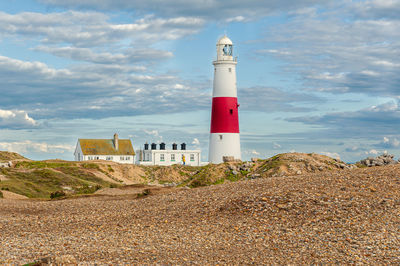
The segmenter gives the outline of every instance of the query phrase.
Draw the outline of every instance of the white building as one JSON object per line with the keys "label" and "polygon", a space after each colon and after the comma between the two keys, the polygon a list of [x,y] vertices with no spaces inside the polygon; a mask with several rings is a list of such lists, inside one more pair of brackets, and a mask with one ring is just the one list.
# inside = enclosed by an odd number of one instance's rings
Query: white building
{"label": "white building", "polygon": [[114,139],[78,139],[78,140],[74,154],[76,161],[104,160],[127,164],[134,164],[134,159],[135,153],[130,139],[119,139],[118,134],[114,134]]}
{"label": "white building", "polygon": [[201,166],[201,150],[186,150],[186,144],[184,143],[180,144],[181,148],[182,149],[178,150],[178,144],[172,144],[172,149],[165,149],[165,143],[158,144],[160,149],[157,149],[157,144],[153,143],[150,145],[146,143],[144,145],[144,149],[139,149],[137,159],[137,164],[142,165],[159,165],[166,166],[176,164],[182,164],[193,166]]}
{"label": "white building", "polygon": [[211,124],[210,131],[209,154],[209,162],[217,164],[223,162],[225,158],[231,158],[237,160],[241,159],[240,139],[238,113],[238,109],[239,105],[237,99],[236,69],[237,61],[233,56],[233,43],[228,37],[224,36],[217,41],[217,60],[213,62],[214,68],[213,96],[212,101]]}

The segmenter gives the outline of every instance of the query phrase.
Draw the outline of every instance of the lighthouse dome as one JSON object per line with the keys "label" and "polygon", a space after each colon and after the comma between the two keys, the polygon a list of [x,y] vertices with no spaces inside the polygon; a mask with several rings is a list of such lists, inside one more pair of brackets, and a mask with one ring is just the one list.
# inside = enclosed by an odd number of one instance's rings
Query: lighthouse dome
{"label": "lighthouse dome", "polygon": [[219,39],[217,43],[217,45],[233,45],[232,41],[225,35]]}
{"label": "lighthouse dome", "polygon": [[216,46],[217,48],[217,61],[233,61],[233,44],[231,40],[225,35],[223,37],[219,39]]}

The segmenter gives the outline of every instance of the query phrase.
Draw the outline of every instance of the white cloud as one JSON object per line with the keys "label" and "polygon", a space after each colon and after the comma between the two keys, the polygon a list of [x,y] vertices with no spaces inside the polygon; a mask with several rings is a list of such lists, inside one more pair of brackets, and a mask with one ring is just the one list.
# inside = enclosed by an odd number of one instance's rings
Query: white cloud
{"label": "white cloud", "polygon": [[395,137],[390,138],[388,137],[383,137],[383,140],[377,145],[376,145],[377,147],[390,148],[396,148],[400,146],[400,141]]}
{"label": "white cloud", "polygon": [[0,12],[0,37],[16,36],[20,35],[29,38],[35,39],[47,44],[73,44],[74,47],[99,47],[118,43],[122,45],[124,41],[129,40],[137,45],[143,47],[156,41],[167,40],[175,40],[198,32],[204,25],[206,21],[203,19],[195,17],[189,17],[157,18],[151,15],[133,21],[133,23],[119,24],[110,22],[110,17],[102,13],[94,12],[66,11],[68,12],[50,13],[45,13],[47,14],[27,12],[15,14],[9,14],[4,12]]}
{"label": "white cloud", "polygon": [[144,130],[144,132],[148,135],[156,137],[160,136],[159,135],[159,134],[158,130]]}
{"label": "white cloud", "polygon": [[26,111],[20,110],[4,110],[0,109],[0,127],[5,127],[17,129],[20,128],[29,128],[38,126],[38,122],[31,118]]}
{"label": "white cloud", "polygon": [[273,145],[273,149],[280,149],[281,147],[282,146],[278,143],[274,142]]}
{"label": "white cloud", "polygon": [[198,138],[194,138],[192,142],[192,144],[196,145],[196,146],[200,145],[200,142]]}
{"label": "white cloud", "polygon": [[249,155],[259,156],[260,154],[260,152],[256,151],[258,150],[252,149],[250,150],[246,150],[242,153]]}
{"label": "white cloud", "polygon": [[379,151],[375,149],[371,149],[371,150],[364,152],[367,154],[377,155],[379,152]]}
{"label": "white cloud", "polygon": [[30,152],[51,153],[58,153],[73,152],[75,148],[76,147],[71,145],[65,144],[50,144],[43,142],[34,142],[27,140],[28,141],[14,142],[0,142],[0,149],[5,150],[12,152],[16,152],[22,154]]}
{"label": "white cloud", "polygon": [[340,160],[340,155],[338,153],[334,152],[321,152],[322,155],[325,155],[330,157],[333,158]]}
{"label": "white cloud", "polygon": [[246,18],[242,16],[234,16],[236,17],[227,18],[225,21],[229,23],[232,22],[242,22],[246,21]]}

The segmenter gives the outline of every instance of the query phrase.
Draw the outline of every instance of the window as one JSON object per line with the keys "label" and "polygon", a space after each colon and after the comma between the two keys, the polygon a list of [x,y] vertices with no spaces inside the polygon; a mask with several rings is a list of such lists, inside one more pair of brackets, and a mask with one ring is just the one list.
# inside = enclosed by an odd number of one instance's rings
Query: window
{"label": "window", "polygon": [[232,72],[232,70],[233,69],[229,68],[229,72]]}
{"label": "window", "polygon": [[112,156],[108,156],[107,155],[106,160],[113,160],[113,157]]}
{"label": "window", "polygon": [[160,161],[165,161],[164,154],[160,154]]}
{"label": "window", "polygon": [[122,156],[120,158],[121,162],[122,161],[126,158]]}
{"label": "window", "polygon": [[129,161],[130,159],[130,157],[128,155],[126,158],[125,156],[125,160]]}
{"label": "window", "polygon": [[230,113],[232,116],[233,112],[233,109],[230,109]]}
{"label": "window", "polygon": [[194,161],[195,159],[195,158],[194,154],[190,154],[190,161]]}
{"label": "window", "polygon": [[171,161],[175,161],[175,154],[171,154]]}
{"label": "window", "polygon": [[223,139],[223,135],[219,135],[219,139],[222,140]]}

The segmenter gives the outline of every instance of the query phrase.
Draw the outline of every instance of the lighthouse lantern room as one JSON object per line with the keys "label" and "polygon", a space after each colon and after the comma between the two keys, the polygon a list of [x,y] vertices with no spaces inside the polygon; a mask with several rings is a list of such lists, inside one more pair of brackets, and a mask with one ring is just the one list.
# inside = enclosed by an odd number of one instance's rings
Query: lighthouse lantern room
{"label": "lighthouse lantern room", "polygon": [[214,68],[214,76],[211,121],[209,149],[209,163],[222,163],[224,157],[228,157],[241,160],[240,141],[239,129],[237,91],[236,82],[236,68],[237,60],[233,56],[233,42],[226,36],[224,36],[217,41],[217,60],[213,62]]}

